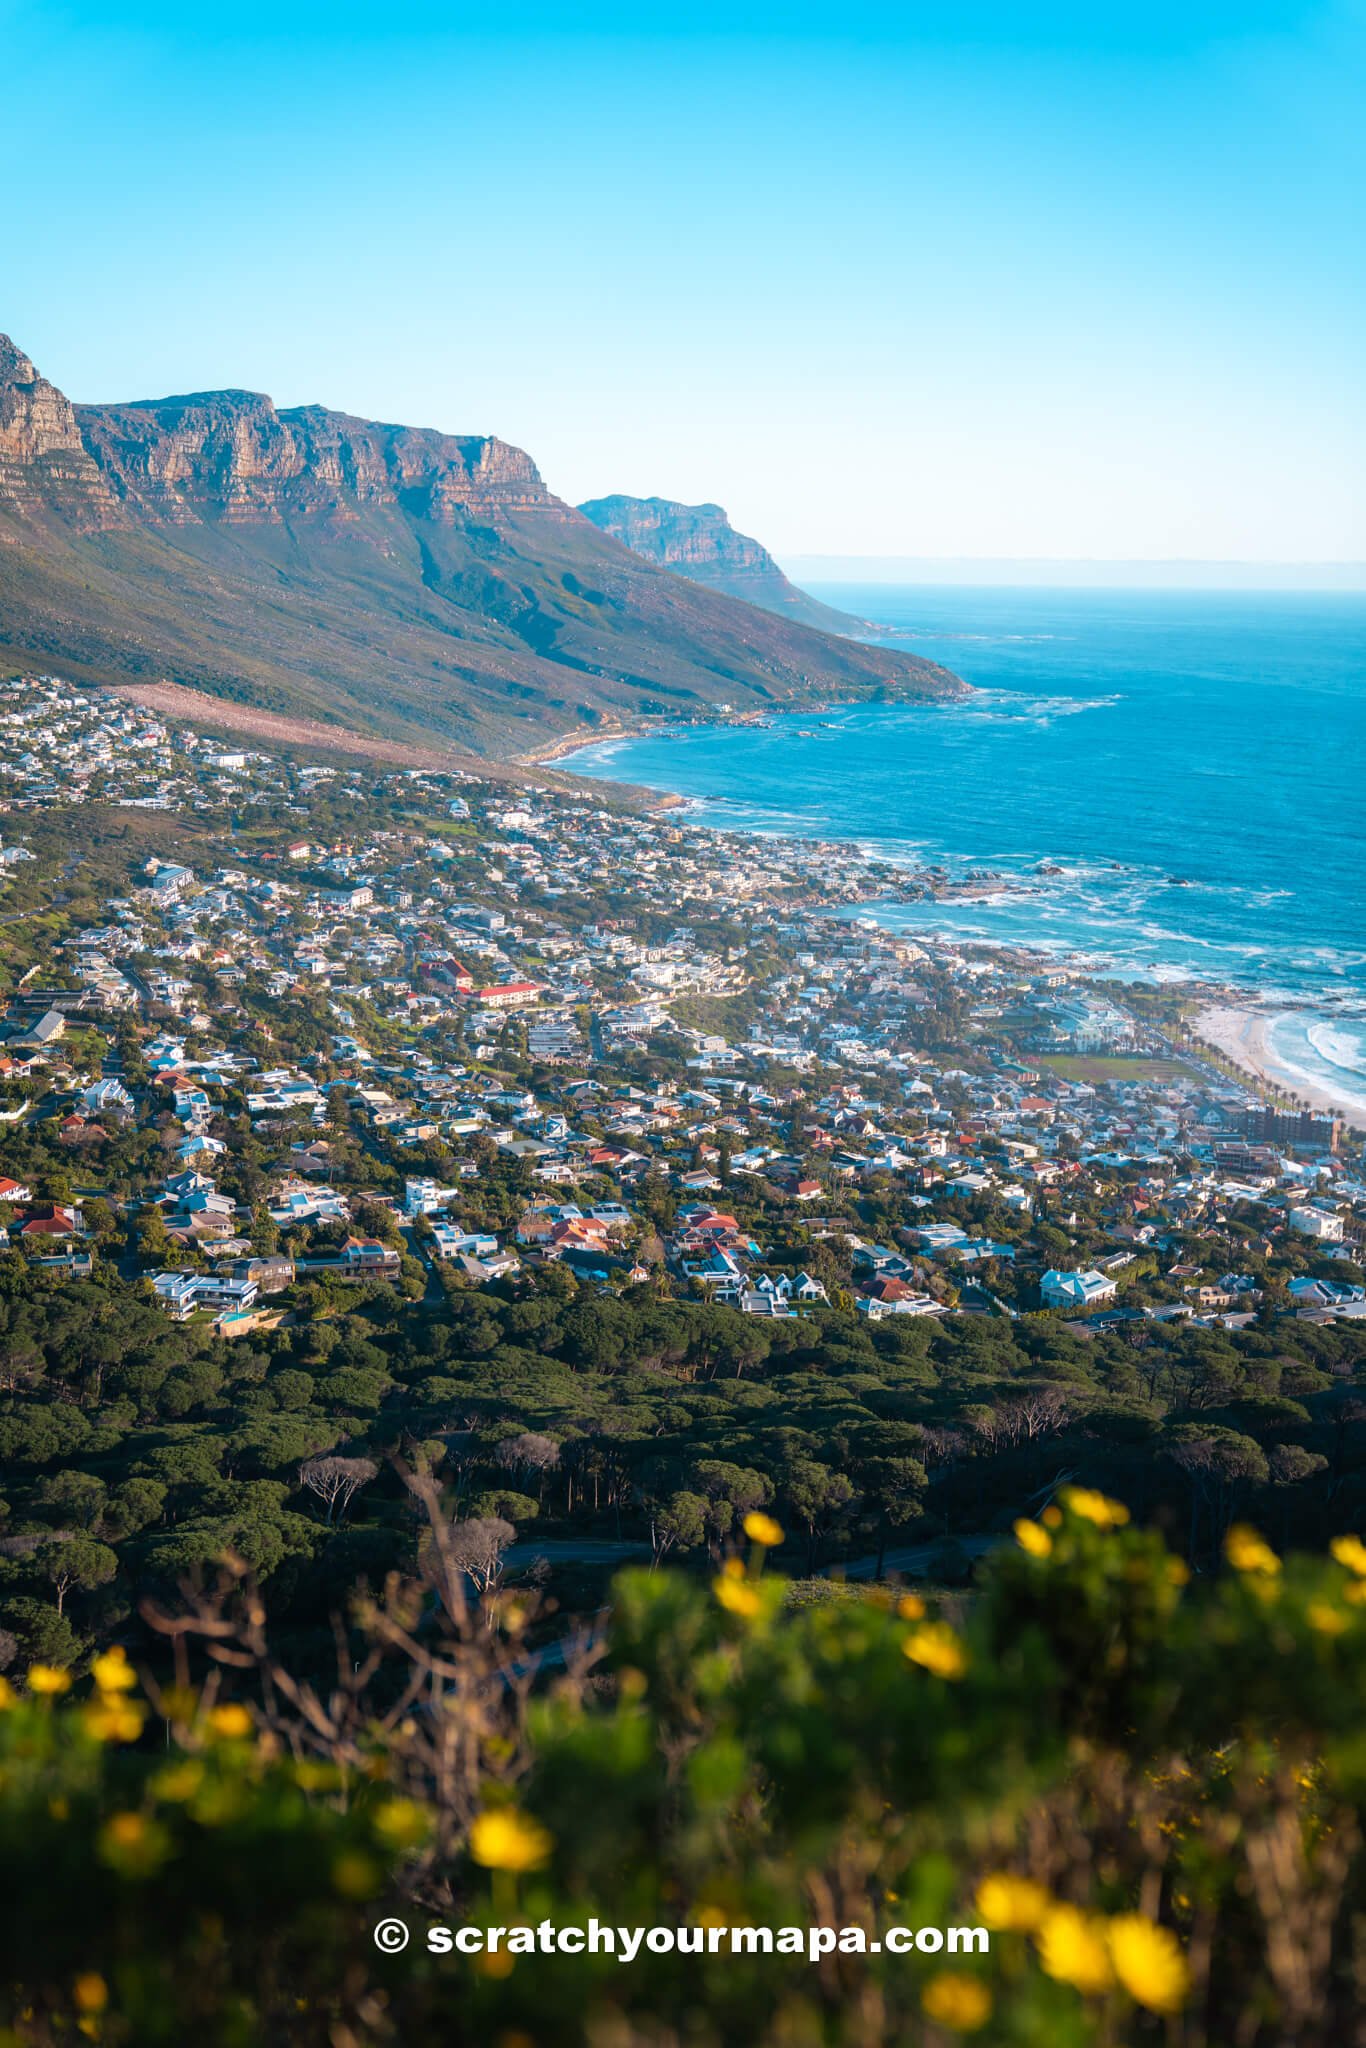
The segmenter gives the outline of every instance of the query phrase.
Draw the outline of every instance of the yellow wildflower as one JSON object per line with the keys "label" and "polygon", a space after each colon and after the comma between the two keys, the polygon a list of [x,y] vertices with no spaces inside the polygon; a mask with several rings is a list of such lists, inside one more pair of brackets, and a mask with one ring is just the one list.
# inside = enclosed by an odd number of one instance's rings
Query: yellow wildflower
{"label": "yellow wildflower", "polygon": [[80,1974],[73,1982],[73,1999],[78,2009],[85,2013],[96,2013],[104,2010],[108,2002],[108,1987],[103,1977],[97,1972],[92,1971]]}
{"label": "yellow wildflower", "polygon": [[967,1667],[967,1657],[960,1640],[948,1625],[940,1620],[926,1623],[911,1634],[903,1644],[903,1651],[908,1659],[942,1678],[956,1680],[962,1677]]}
{"label": "yellow wildflower", "polygon": [[902,1620],[922,1620],[927,1612],[925,1601],[918,1595],[908,1593],[901,1596],[897,1603],[896,1612]]}
{"label": "yellow wildflower", "polygon": [[478,1814],[471,1825],[469,1836],[470,1853],[476,1862],[489,1869],[523,1872],[538,1868],[548,1860],[554,1845],[553,1837],[538,1821],[512,1808],[494,1808]]}
{"label": "yellow wildflower", "polygon": [[1108,1936],[1110,1955],[1117,1978],[1132,1998],[1156,2013],[1169,2014],[1177,2012],[1188,1999],[1191,1972],[1174,1933],[1135,1912],[1117,1917],[1109,1925]]}
{"label": "yellow wildflower", "polygon": [[1350,1534],[1334,1538],[1329,1546],[1331,1554],[1336,1561],[1359,1577],[1366,1578],[1366,1545],[1358,1535]]}
{"label": "yellow wildflower", "polygon": [[775,1547],[784,1541],[784,1532],[777,1521],[765,1513],[753,1510],[744,1517],[743,1526],[744,1532],[749,1539],[765,1548]]}
{"label": "yellow wildflower", "polygon": [[155,1797],[169,1802],[182,1803],[191,1799],[199,1792],[204,1779],[204,1766],[197,1760],[188,1758],[165,1766],[153,1779],[151,1788]]}
{"label": "yellow wildflower", "polygon": [[1308,1605],[1306,1615],[1310,1626],[1318,1633],[1333,1636],[1342,1634],[1349,1626],[1349,1617],[1327,1602],[1315,1601]]}
{"label": "yellow wildflower", "polygon": [[141,1814],[129,1811],[117,1814],[107,1823],[104,1832],[109,1842],[124,1848],[133,1847],[143,1839],[146,1831],[146,1822]]}
{"label": "yellow wildflower", "polygon": [[1254,1528],[1246,1524],[1235,1524],[1230,1529],[1225,1541],[1225,1555],[1236,1570],[1242,1573],[1270,1576],[1280,1573],[1281,1560]]}
{"label": "yellow wildflower", "polygon": [[227,1703],[213,1709],[208,1716],[209,1726],[218,1735],[227,1739],[240,1739],[250,1736],[254,1727],[253,1719],[247,1708],[239,1703]]}
{"label": "yellow wildflower", "polygon": [[140,1707],[117,1696],[112,1696],[90,1703],[83,1716],[86,1728],[97,1740],[133,1742],[141,1736],[145,1723],[145,1714]]}
{"label": "yellow wildflower", "polygon": [[332,1887],[344,1898],[363,1900],[373,1895],[381,1882],[380,1870],[370,1857],[356,1850],[344,1850],[334,1858],[331,1869]]}
{"label": "yellow wildflower", "polygon": [[17,1697],[12,1686],[4,1677],[0,1675],[0,1710],[7,1709],[14,1705]]}
{"label": "yellow wildflower", "polygon": [[83,1970],[72,1986],[72,1994],[81,2013],[101,2013],[109,2002],[109,1987],[97,1970]]}
{"label": "yellow wildflower", "polygon": [[1061,1526],[1064,1518],[1060,1509],[1055,1503],[1051,1503],[1044,1509],[1040,1519],[1050,1529],[1055,1529]]}
{"label": "yellow wildflower", "polygon": [[1041,1963],[1047,1974],[1086,1993],[1098,1994],[1110,1989],[1113,1977],[1103,1924],[1072,1905],[1055,1905],[1044,1916],[1037,1937]]}
{"label": "yellow wildflower", "polygon": [[1177,1587],[1183,1587],[1188,1584],[1191,1576],[1189,1568],[1183,1560],[1172,1556],[1166,1562],[1166,1576],[1170,1585]]}
{"label": "yellow wildflower", "polygon": [[958,2033],[975,2033],[985,2024],[992,2010],[992,1999],[988,1987],[978,1979],[961,1972],[941,1971],[928,1981],[922,1993],[922,2008],[929,2019]]}
{"label": "yellow wildflower", "polygon": [[1068,1486],[1062,1490],[1060,1497],[1065,1507],[1075,1514],[1089,1521],[1102,1530],[1108,1530],[1122,1526],[1130,1520],[1128,1508],[1095,1490]]}
{"label": "yellow wildflower", "polygon": [[91,1670],[97,1688],[102,1692],[123,1692],[134,1688],[137,1682],[135,1673],[122,1646],[116,1646],[93,1659]]}
{"label": "yellow wildflower", "polygon": [[429,1820],[425,1810],[418,1802],[405,1798],[393,1798],[377,1808],[373,1817],[376,1832],[385,1840],[396,1847],[410,1847],[424,1840],[428,1832]]}
{"label": "yellow wildflower", "polygon": [[30,1667],[26,1675],[26,1680],[29,1691],[40,1696],[52,1696],[62,1694],[69,1690],[72,1682],[70,1672],[62,1668],[41,1664],[36,1664]]}
{"label": "yellow wildflower", "polygon": [[1048,1557],[1053,1549],[1053,1540],[1050,1534],[1040,1523],[1028,1518],[1020,1518],[1013,1523],[1013,1532],[1020,1547],[1033,1557],[1040,1559]]}
{"label": "yellow wildflower", "polygon": [[164,1829],[141,1813],[134,1811],[123,1811],[110,1817],[100,1832],[99,1843],[102,1860],[117,1871],[129,1877],[144,1877],[156,1870],[170,1852],[171,1843]]}
{"label": "yellow wildflower", "polygon": [[1045,1887],[1037,1882],[1006,1873],[997,1873],[985,1877],[977,1888],[976,1903],[979,1918],[990,1930],[1032,1932],[1041,1924],[1052,1903]]}
{"label": "yellow wildflower", "polygon": [[744,1619],[753,1619],[761,1612],[763,1604],[762,1596],[754,1585],[731,1576],[724,1575],[715,1579],[713,1588],[716,1599],[727,1611]]}

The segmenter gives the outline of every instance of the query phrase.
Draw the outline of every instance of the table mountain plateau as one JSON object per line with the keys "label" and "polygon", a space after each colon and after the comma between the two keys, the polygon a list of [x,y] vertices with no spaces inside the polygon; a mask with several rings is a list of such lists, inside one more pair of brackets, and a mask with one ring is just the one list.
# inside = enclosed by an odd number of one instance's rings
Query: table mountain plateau
{"label": "table mountain plateau", "polygon": [[688,718],[833,701],[952,696],[965,688],[948,670],[906,654],[838,638],[693,582],[638,554],[548,491],[528,455],[501,441],[367,421],[315,406],[280,409],[260,393],[231,390],[131,403],[75,406],[0,336],[0,660],[107,684],[174,682],[236,704],[400,741],[456,745],[499,758],[653,717]]}

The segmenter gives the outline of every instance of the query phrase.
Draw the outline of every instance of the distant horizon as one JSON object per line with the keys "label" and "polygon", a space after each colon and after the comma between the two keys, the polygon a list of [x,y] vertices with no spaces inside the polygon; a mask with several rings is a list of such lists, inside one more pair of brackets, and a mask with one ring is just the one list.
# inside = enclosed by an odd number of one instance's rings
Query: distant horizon
{"label": "distant horizon", "polygon": [[794,583],[817,594],[849,585],[977,585],[985,587],[1131,589],[1248,592],[1366,595],[1366,561],[1274,561],[1174,558],[1164,559],[1083,557],[783,555],[779,565]]}

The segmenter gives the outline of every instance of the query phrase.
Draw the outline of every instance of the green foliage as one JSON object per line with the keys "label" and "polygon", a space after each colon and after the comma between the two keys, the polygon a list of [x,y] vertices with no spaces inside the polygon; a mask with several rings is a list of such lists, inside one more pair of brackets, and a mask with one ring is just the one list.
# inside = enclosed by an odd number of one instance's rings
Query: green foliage
{"label": "green foliage", "polygon": [[[1353,1927],[1366,1906],[1366,1760],[1358,1730],[1366,1664],[1366,1545],[1346,1538],[1329,1557],[1280,1558],[1247,1527],[1231,1531],[1226,1569],[1202,1582],[1103,1494],[1073,1489],[1001,1554],[958,1619],[884,1592],[793,1599],[759,1565],[776,1532],[757,1516],[749,1567],[733,1558],[711,1584],[667,1572],[628,1572],[614,1586],[608,1683],[565,1676],[534,1700],[520,1737],[511,1726],[498,1642],[515,1643],[527,1617],[503,1595],[470,1620],[448,1713],[476,1767],[451,1776],[421,1719],[378,1723],[360,1698],[346,1737],[335,1704],[291,1725],[276,1687],[250,1711],[179,1687],[160,1697],[176,1738],[168,1751],[120,1653],[95,1660],[93,1691],[39,1665],[0,1715],[0,1849],[13,1889],[0,1934],[0,2016],[23,2048],[49,2048],[78,2019],[95,2040],[216,2044],[531,2040],[548,2048],[612,2041],[937,2047],[964,2034],[1016,2048],[1093,2048],[1178,2035],[1188,2048],[1328,2048],[1351,2037],[1366,1985]],[[688,1931],[693,1950],[569,1956],[540,1950],[536,1930],[590,1922]],[[846,1930],[826,1959],[732,1952],[729,1928]],[[427,1953],[430,1925],[502,1930],[497,1957]],[[982,1929],[956,1953],[894,1953],[894,1929]],[[416,1931],[402,1958],[378,1957],[368,1929],[394,1911]],[[1313,1947],[1286,1941],[1289,1927],[1314,1925]]]}

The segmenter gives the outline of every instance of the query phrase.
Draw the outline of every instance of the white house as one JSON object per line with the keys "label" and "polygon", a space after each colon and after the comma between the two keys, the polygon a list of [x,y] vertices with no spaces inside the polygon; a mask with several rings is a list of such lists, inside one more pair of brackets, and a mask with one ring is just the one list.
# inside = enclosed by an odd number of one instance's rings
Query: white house
{"label": "white house", "polygon": [[1303,1206],[1290,1210],[1288,1219],[1289,1227],[1297,1233],[1321,1242],[1332,1243],[1342,1243],[1344,1232],[1343,1220],[1338,1214],[1311,1206]]}
{"label": "white house", "polygon": [[1043,1274],[1040,1283],[1041,1296],[1044,1307],[1065,1307],[1090,1306],[1113,1299],[1118,1291],[1114,1280],[1093,1269],[1085,1271],[1066,1271],[1052,1269]]}

